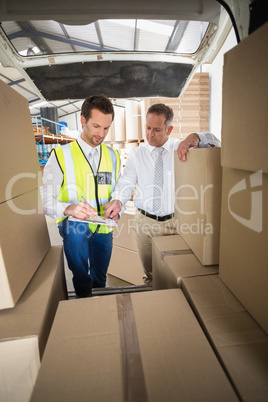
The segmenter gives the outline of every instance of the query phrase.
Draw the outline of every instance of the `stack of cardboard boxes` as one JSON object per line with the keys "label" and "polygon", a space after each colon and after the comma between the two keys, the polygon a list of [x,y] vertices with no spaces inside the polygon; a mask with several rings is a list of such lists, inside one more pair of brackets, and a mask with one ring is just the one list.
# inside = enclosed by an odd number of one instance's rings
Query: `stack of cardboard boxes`
{"label": "stack of cardboard boxes", "polygon": [[245,41],[226,55],[224,69],[223,98],[223,113],[224,117],[222,131],[223,140],[222,153],[223,179],[223,197],[221,235],[220,276],[231,290],[267,333],[268,333],[268,220],[268,139],[267,131],[268,121],[267,107],[268,101],[268,83],[267,76],[268,60],[267,51],[268,25],[266,24]]}
{"label": "stack of cardboard boxes", "polygon": [[59,300],[66,300],[66,287],[64,277],[62,247],[51,247],[45,218],[39,193],[40,180],[41,176],[35,144],[33,138],[31,120],[27,101],[7,85],[0,81],[0,116],[1,126],[0,147],[1,151],[0,164],[0,212],[1,216],[0,239],[0,400],[6,401],[28,401],[30,396],[40,364],[40,359],[43,353]]}
{"label": "stack of cardboard boxes", "polygon": [[[179,220],[181,236],[173,239],[163,238],[154,239],[154,269],[156,276],[155,288],[180,287],[196,315],[238,396],[242,401],[266,401],[268,394],[268,291],[268,218],[267,214],[268,196],[268,138],[266,134],[268,122],[266,110],[268,95],[267,75],[268,59],[264,51],[268,38],[268,26],[267,24],[225,55],[224,64],[222,145],[221,164],[223,169],[222,186],[219,171],[219,160],[203,169],[203,160],[213,160],[204,155],[211,153],[214,160],[216,150],[190,150],[187,164],[180,166],[176,161],[176,195],[182,195],[178,198],[176,214]],[[207,225],[216,222],[217,233],[221,236],[210,236],[208,231],[202,233],[184,230],[191,226],[198,210],[198,188],[210,188],[206,195],[211,195],[216,188],[215,196],[201,200],[199,206],[205,211],[209,208],[211,212],[197,217]],[[187,267],[184,259],[193,252],[203,265],[219,262],[219,275],[206,275]],[[217,196],[222,192],[221,206]],[[220,230],[218,223],[221,216]],[[187,243],[182,245],[182,239]],[[212,218],[216,214],[216,221]]]}
{"label": "stack of cardboard boxes", "polygon": [[187,163],[181,163],[175,151],[174,158],[175,180],[175,218],[179,235],[173,236],[165,236],[153,239],[153,285],[154,289],[181,287],[181,278],[187,276],[218,274],[221,195],[221,178],[220,149],[207,148],[209,149],[197,149],[188,151]]}

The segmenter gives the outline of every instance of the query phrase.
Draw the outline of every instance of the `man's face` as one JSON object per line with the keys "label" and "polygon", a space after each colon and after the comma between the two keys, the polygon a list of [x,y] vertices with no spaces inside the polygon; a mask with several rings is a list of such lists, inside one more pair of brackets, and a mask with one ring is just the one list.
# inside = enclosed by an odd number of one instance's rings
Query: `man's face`
{"label": "man's face", "polygon": [[105,114],[97,109],[92,109],[91,116],[87,122],[84,116],[81,116],[81,122],[83,129],[81,137],[84,141],[93,147],[95,147],[103,142],[108,133],[110,127],[112,123],[112,114]]}
{"label": "man's face", "polygon": [[146,136],[148,143],[152,146],[161,147],[167,140],[173,128],[172,126],[166,127],[166,118],[164,114],[162,114],[158,115],[154,113],[151,113],[147,115],[146,120]]}

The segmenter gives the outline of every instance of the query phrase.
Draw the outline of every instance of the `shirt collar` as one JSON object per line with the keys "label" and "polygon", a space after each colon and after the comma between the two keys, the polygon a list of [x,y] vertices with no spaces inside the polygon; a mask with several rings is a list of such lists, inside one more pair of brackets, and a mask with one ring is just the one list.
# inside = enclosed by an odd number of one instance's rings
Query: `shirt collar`
{"label": "shirt collar", "polygon": [[102,145],[99,145],[96,147],[95,148],[91,146],[82,139],[80,134],[77,140],[77,141],[86,157],[91,153],[93,149],[97,149],[98,153],[99,155],[100,153],[100,146]]}
{"label": "shirt collar", "polygon": [[[166,141],[162,147],[166,150],[169,151],[170,147],[170,136],[167,141]],[[147,141],[148,148],[151,155],[152,151],[156,148],[155,146],[151,146]]]}

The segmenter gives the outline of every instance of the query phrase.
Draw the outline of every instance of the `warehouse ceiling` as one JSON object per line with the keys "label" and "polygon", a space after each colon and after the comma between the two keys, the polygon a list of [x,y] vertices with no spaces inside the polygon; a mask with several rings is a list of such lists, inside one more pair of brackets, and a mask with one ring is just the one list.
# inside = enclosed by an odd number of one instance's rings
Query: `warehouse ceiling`
{"label": "warehouse ceiling", "polygon": [[162,96],[178,97],[202,63],[211,63],[223,43],[231,27],[231,23],[227,13],[216,0],[168,0],[164,3],[160,0],[155,0],[153,9],[145,1],[137,0],[133,3],[127,0],[121,1],[100,0],[96,3],[66,0],[63,7],[61,1],[57,0],[42,2],[27,0],[20,2],[16,0],[7,0],[0,3],[0,78],[27,98],[33,115],[38,115],[40,106],[52,105],[58,107],[60,117],[80,110],[81,100],[93,93],[101,92],[113,98],[134,98]]}

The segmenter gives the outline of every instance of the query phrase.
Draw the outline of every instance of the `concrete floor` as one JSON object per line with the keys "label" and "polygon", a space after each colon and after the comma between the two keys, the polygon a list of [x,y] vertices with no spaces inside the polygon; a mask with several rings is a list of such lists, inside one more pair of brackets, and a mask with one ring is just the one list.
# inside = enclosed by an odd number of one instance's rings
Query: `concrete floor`
{"label": "concrete floor", "polygon": [[[52,245],[62,245],[62,239],[59,233],[55,220],[47,216],[46,217],[47,223],[51,244]],[[127,286],[131,286],[133,285],[113,276],[108,274],[107,277],[107,282],[106,287],[109,288],[118,288]],[[73,296],[74,294],[74,290],[72,280],[72,272],[69,270],[66,258],[64,257],[64,263],[65,273],[67,288],[69,296]]]}

